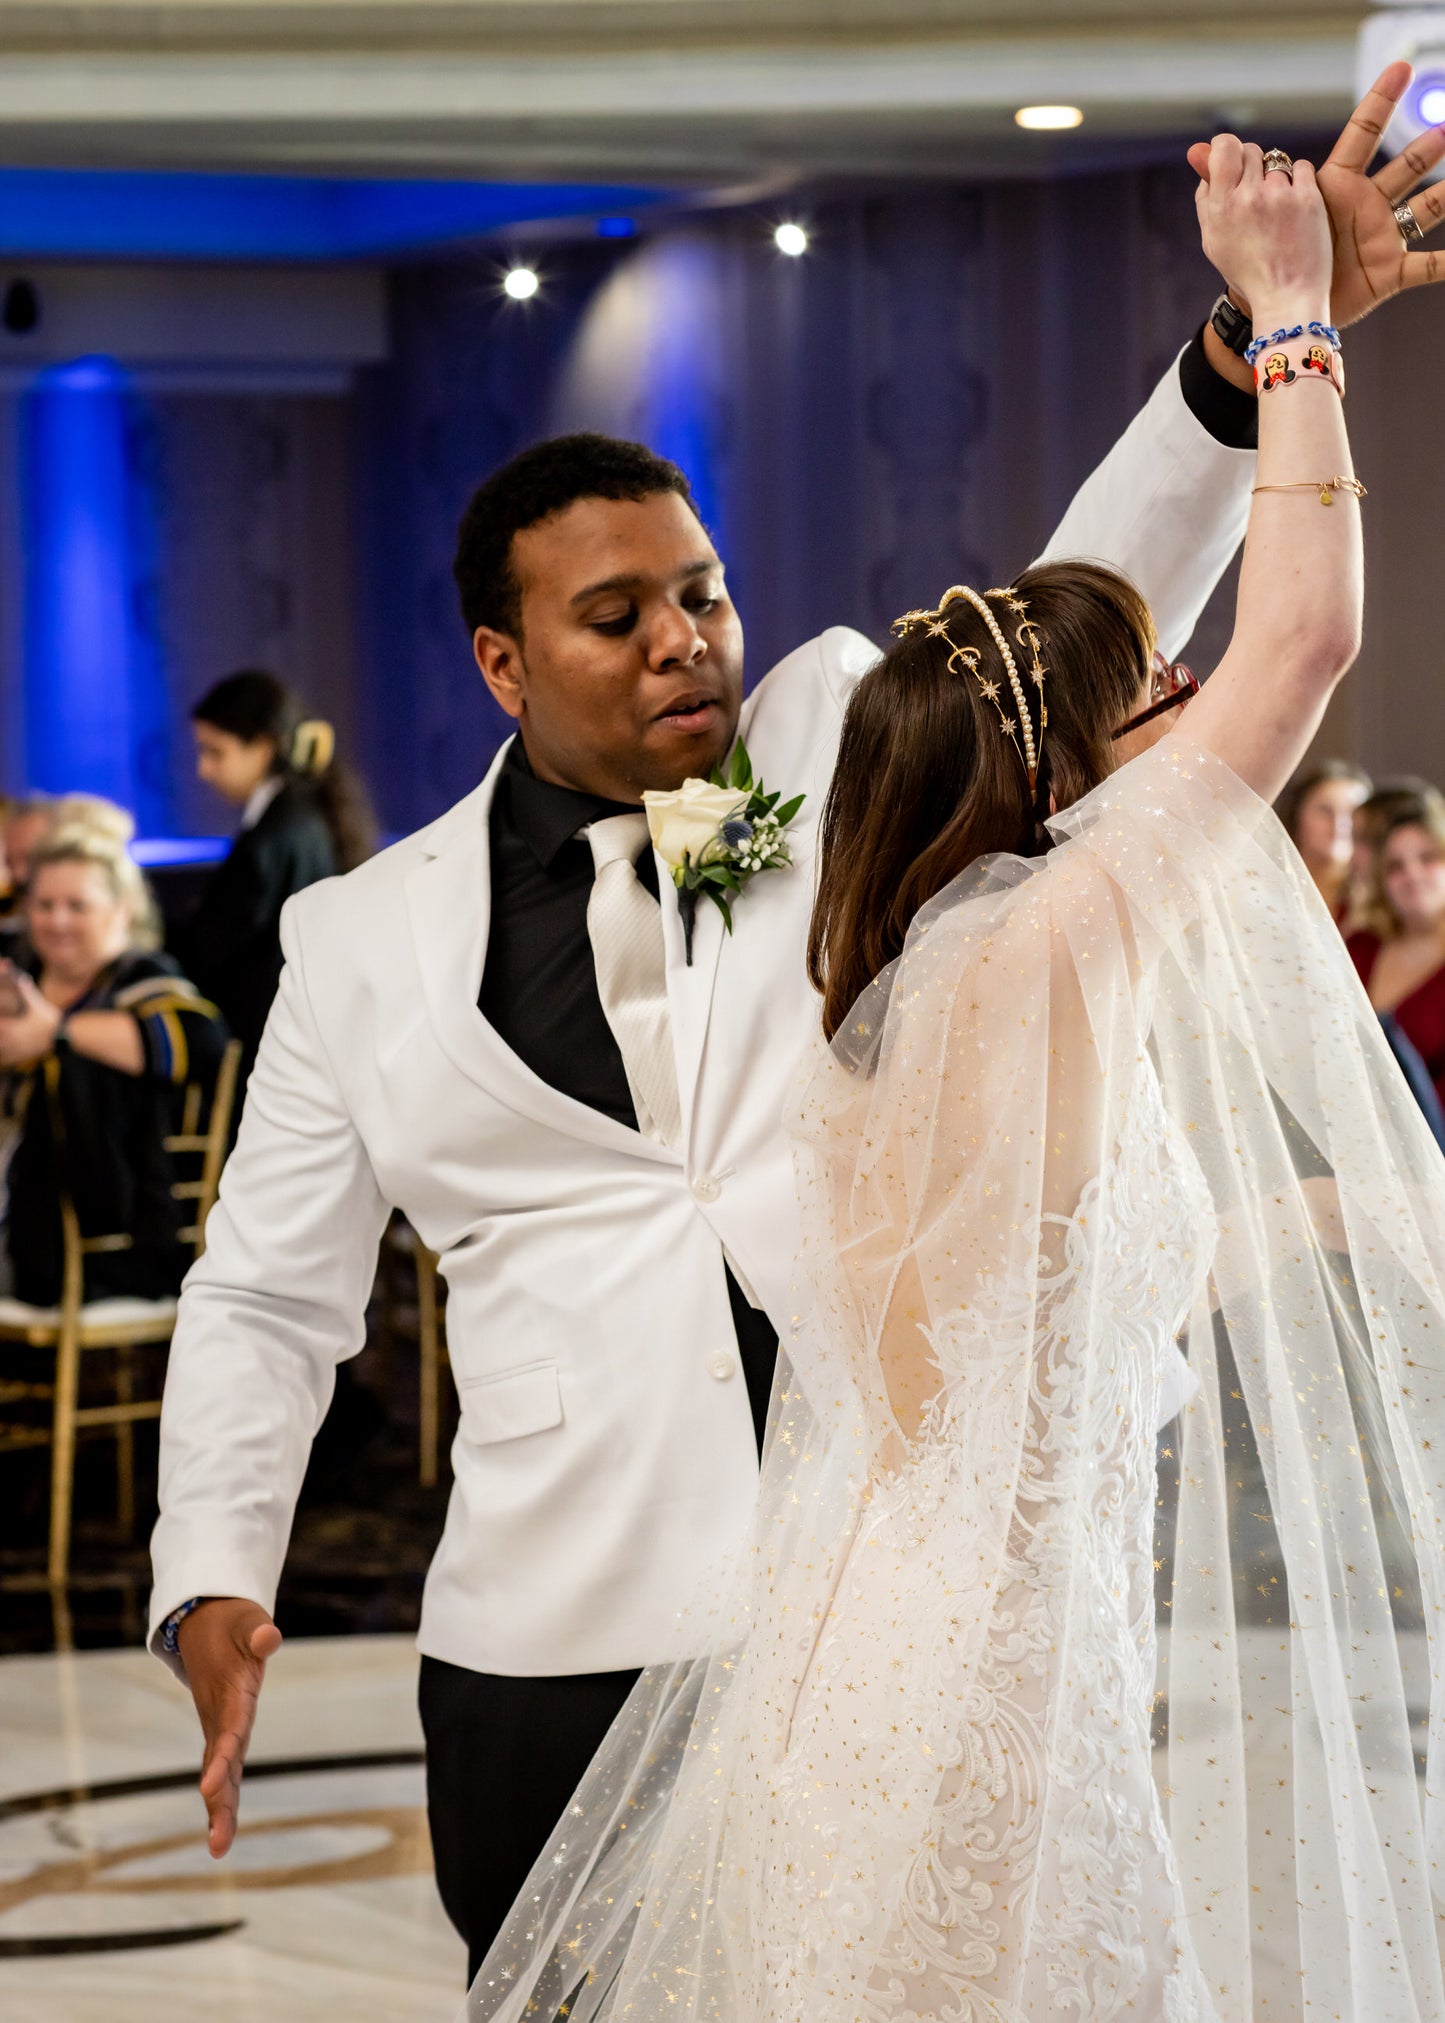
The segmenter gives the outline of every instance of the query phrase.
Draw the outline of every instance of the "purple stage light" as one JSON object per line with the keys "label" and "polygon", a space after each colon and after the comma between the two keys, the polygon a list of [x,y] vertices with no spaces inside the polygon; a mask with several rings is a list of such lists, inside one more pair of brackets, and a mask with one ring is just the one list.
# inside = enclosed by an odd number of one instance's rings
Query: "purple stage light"
{"label": "purple stage light", "polygon": [[1425,127],[1445,124],[1445,72],[1429,69],[1415,80],[1411,95],[1413,110],[1420,124]]}

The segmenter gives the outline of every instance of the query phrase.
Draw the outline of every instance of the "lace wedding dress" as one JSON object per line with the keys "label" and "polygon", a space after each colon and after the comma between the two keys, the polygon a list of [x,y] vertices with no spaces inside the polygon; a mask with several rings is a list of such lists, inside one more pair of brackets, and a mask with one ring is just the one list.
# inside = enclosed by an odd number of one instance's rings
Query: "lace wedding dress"
{"label": "lace wedding dress", "polygon": [[[988,861],[923,909],[904,953],[806,1070],[796,1124],[806,1250],[795,1324],[781,1365],[752,1534],[678,1629],[677,1656],[646,1671],[541,1859],[468,1998],[475,2019],[707,2019],[707,2023],[1137,2023],[1254,2023],[1256,1965],[1285,1948],[1288,1992],[1259,2013],[1370,2023],[1445,2023],[1433,1882],[1445,1853],[1438,1812],[1445,1429],[1445,1165],[1403,1086],[1333,927],[1273,816],[1217,761],[1177,737],[1129,766],[1053,824],[1059,845],[1046,859]],[[1156,1538],[1156,1424],[1179,1338],[1198,1388],[1183,1416],[1177,1531]],[[1422,1798],[1393,1611],[1410,1610],[1429,1644],[1428,1766]],[[1275,1540],[1280,1573],[1260,1582],[1232,1514]],[[1152,1725],[1167,1709],[1168,1763],[1156,1778]],[[1160,1665],[1155,1606],[1170,1632]]]}
{"label": "lace wedding dress", "polygon": [[[786,1751],[769,1782],[765,1950],[770,2016],[857,2015],[879,2023],[948,2016],[1145,2016],[1190,2023],[1214,2016],[1185,1937],[1184,1912],[1152,1771],[1154,1432],[1161,1379],[1214,1245],[1208,1189],[1182,1135],[1170,1124],[1147,1059],[1127,1097],[1118,1149],[1070,1215],[1045,1218],[1050,1253],[1035,1283],[984,1285],[976,1302],[933,1328],[930,1344],[944,1383],[906,1460],[878,1479],[855,1525],[794,1710]],[[970,1494],[957,1492],[982,1455],[1004,1451],[1014,1431],[1011,1391],[993,1380],[992,1339],[1031,1323],[1036,1344],[1028,1405],[1031,1464],[1018,1485],[986,1635],[966,1670],[957,1661],[975,1596],[956,1580],[974,1545]],[[1109,1330],[1095,1384],[1086,1386],[1072,1351],[1095,1303]],[[883,1790],[904,1835],[895,1847],[859,1821],[858,1788]],[[1007,2007],[995,2007],[1007,1961],[1030,1958],[1027,1985]],[[1080,1435],[1068,1461],[1055,1466],[1049,1421],[1075,1420]],[[1082,1530],[1090,1536],[1087,1585],[1073,1587],[1065,1572]],[[1095,1245],[1108,1262],[1096,1278],[1086,1268]],[[914,1845],[908,1822],[927,1819],[930,1830]]]}

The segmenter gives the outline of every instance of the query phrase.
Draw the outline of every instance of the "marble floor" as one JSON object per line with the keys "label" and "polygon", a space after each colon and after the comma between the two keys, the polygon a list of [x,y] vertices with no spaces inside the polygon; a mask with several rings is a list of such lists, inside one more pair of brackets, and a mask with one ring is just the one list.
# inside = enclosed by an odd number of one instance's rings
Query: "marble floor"
{"label": "marble floor", "polygon": [[[241,1837],[224,1864],[209,1861],[195,1779],[200,1740],[187,1694],[156,1661],[138,1649],[0,1657],[0,2017],[7,2023],[161,2023],[175,2017],[226,2023],[451,2023],[465,1985],[464,1951],[442,1913],[432,1881],[415,1692],[417,1661],[410,1635],[289,1638],[268,1671],[244,1787]],[[1275,1903],[1260,1901],[1253,1948],[1255,2023],[1299,2023],[1297,1924],[1286,1886]],[[1266,1715],[1287,1713],[1289,1659],[1276,1631],[1242,1633]],[[1253,1872],[1268,1875],[1267,1850],[1292,1834],[1288,1799],[1276,1799],[1267,1782],[1250,1793]],[[1401,1637],[1421,1748],[1429,1672],[1421,1636]],[[1283,1732],[1256,1735],[1254,1747],[1284,1744]],[[1161,1783],[1168,1772],[1163,1748],[1155,1753]]]}
{"label": "marble floor", "polygon": [[151,2023],[152,2019],[202,2016],[216,2023],[446,2023],[458,2009],[465,1982],[465,1952],[442,1913],[432,1882],[415,1692],[417,1660],[410,1636],[290,1638],[268,1671],[244,1789],[241,1837],[225,1863],[211,1863],[203,1845],[203,1809],[194,1787],[200,1739],[187,1695],[154,1659],[137,1650],[11,1656],[0,1661],[0,2016],[10,2023]]}

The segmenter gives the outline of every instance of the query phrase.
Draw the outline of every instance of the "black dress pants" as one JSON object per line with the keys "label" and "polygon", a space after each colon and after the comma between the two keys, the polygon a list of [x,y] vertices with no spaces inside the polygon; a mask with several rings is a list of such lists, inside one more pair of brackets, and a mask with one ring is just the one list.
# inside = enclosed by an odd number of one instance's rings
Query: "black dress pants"
{"label": "black dress pants", "polygon": [[437,1884],[446,1912],[469,1947],[469,1984],[639,1673],[635,1671],[525,1678],[484,1674],[422,1656],[419,1701],[426,1746],[427,1798]]}
{"label": "black dress pants", "polygon": [[[469,1947],[469,1983],[639,1674],[633,1671],[523,1678],[483,1674],[423,1655],[418,1701],[425,1736],[428,1809],[437,1884],[447,1914]],[[757,1441],[761,1448],[776,1358],[777,1337],[765,1314],[751,1307],[729,1270],[728,1291]]]}

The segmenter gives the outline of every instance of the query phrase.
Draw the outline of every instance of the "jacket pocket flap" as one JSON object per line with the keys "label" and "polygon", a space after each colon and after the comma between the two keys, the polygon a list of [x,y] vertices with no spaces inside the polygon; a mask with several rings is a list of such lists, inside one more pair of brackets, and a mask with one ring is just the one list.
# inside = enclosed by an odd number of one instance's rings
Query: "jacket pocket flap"
{"label": "jacket pocket flap", "polygon": [[464,1433],[473,1444],[486,1445],[515,1439],[558,1426],[563,1418],[559,1376],[555,1363],[540,1363],[494,1376],[465,1382],[460,1389]]}

